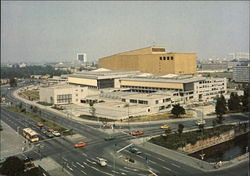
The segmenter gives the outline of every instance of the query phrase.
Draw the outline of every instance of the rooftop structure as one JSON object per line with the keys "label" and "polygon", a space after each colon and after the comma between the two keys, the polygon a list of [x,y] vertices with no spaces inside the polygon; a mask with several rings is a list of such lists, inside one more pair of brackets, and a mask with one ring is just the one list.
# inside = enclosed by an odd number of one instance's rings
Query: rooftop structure
{"label": "rooftop structure", "polygon": [[154,47],[149,47],[131,51],[120,53],[110,56],[99,59],[99,66],[103,68],[114,70],[137,70],[143,72],[155,74],[159,75],[164,74],[196,74],[196,53],[167,53],[165,47],[158,47],[152,46]]}

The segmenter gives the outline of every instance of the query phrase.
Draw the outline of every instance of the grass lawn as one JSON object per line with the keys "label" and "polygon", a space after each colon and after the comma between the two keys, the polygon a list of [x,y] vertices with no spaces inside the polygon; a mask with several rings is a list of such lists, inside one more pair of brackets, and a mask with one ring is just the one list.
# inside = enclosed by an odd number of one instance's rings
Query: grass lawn
{"label": "grass lawn", "polygon": [[[129,120],[129,122],[140,122],[149,121],[166,120],[175,118],[171,112],[166,112],[164,113],[152,115],[142,116],[135,117],[131,117]],[[190,118],[194,117],[194,112],[189,110],[186,110],[186,114],[180,116],[179,119],[184,118]],[[128,120],[129,119],[124,119],[123,122],[127,122]]]}
{"label": "grass lawn", "polygon": [[35,100],[39,100],[39,91],[35,90],[24,90],[26,91],[19,92],[19,96],[20,96],[28,100],[33,100],[31,101]]}
{"label": "grass lawn", "polygon": [[[176,150],[180,147],[184,147],[187,144],[195,144],[197,141],[202,139],[202,134],[198,129],[197,131],[193,131],[185,133],[180,134],[182,135],[175,133],[170,134],[167,136],[161,136],[153,138],[149,141],[149,142],[171,149]],[[213,129],[204,129],[204,139],[210,138],[214,136],[218,136],[222,133],[231,130],[234,126],[232,125],[220,125],[222,126],[218,126]]]}

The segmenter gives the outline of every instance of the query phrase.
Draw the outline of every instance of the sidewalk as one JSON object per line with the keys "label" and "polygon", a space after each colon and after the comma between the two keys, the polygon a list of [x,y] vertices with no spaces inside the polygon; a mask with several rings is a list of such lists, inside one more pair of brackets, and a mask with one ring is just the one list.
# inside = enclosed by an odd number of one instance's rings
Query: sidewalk
{"label": "sidewalk", "polygon": [[23,142],[27,140],[26,139],[5,123],[3,121],[1,122],[3,129],[0,133],[0,144],[1,142],[0,151],[0,157],[7,157],[15,155],[24,153],[30,151],[33,147],[33,145],[29,145],[26,143]]}
{"label": "sidewalk", "polygon": [[60,165],[55,161],[52,158],[48,157],[46,158],[41,159],[43,160],[38,160],[34,161],[35,165],[39,165],[45,170],[52,176],[71,176],[73,175],[69,173],[66,169],[62,169],[62,166]]}

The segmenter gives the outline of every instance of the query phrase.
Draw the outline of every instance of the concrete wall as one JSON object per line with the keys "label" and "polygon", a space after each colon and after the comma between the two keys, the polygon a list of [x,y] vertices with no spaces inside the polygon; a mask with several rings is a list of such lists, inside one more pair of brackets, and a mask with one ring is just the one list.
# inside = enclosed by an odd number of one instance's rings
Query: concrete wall
{"label": "concrete wall", "polygon": [[68,79],[68,83],[82,85],[87,85],[97,87],[97,80],[95,79],[90,79],[82,78],[70,77],[69,75]]}

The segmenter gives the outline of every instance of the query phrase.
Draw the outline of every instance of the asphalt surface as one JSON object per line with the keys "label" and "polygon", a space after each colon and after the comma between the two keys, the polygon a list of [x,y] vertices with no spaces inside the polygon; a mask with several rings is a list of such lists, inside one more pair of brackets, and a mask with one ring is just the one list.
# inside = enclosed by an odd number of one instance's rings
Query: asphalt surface
{"label": "asphalt surface", "polygon": [[[49,156],[59,163],[65,169],[74,175],[78,176],[79,175],[99,176],[106,175],[124,175],[133,176],[146,175],[150,173],[148,169],[160,176],[174,175],[178,176],[197,175],[230,175],[234,174],[241,175],[247,175],[248,167],[245,163],[226,169],[207,173],[198,169],[191,167],[187,164],[173,160],[158,154],[143,149],[143,148],[138,147],[142,152],[141,156],[131,153],[126,149],[118,154],[116,151],[131,143],[128,140],[136,138],[128,134],[127,125],[123,126],[124,130],[125,131],[114,134],[116,139],[112,141],[104,141],[104,138],[107,134],[96,128],[100,126],[80,123],[62,117],[58,118],[58,114],[54,114],[45,110],[41,110],[41,116],[48,119],[55,121],[55,122],[84,136],[83,140],[89,144],[89,145],[83,148],[78,148],[76,149],[72,146],[78,141],[75,141],[69,137],[60,137],[48,138],[41,133],[40,137],[41,141],[38,143],[41,147],[39,153],[39,148],[36,143],[33,150],[24,153],[25,155],[33,158],[34,159],[41,159]],[[36,126],[34,121],[14,112],[10,111],[2,105],[1,110],[1,119],[21,134],[22,129],[28,127],[40,132],[40,128]],[[163,124],[148,123],[150,124],[136,125],[130,124],[130,128],[144,129],[145,134],[138,137],[143,137],[165,133],[159,127]],[[226,118],[225,123],[230,122],[246,121],[245,115],[234,115]],[[16,100],[11,94],[12,90],[6,88],[3,92],[8,100],[18,104],[20,100]],[[108,167],[103,167],[99,166],[95,157],[101,157],[108,160]],[[182,123],[188,130],[197,128],[194,123],[194,121],[183,121]],[[129,163],[124,161],[124,157],[128,157],[133,158],[136,162],[136,164]],[[178,122],[167,123],[173,130],[177,129]],[[212,125],[212,119],[207,119],[207,125]],[[29,105],[25,105],[28,111],[29,111]]]}

